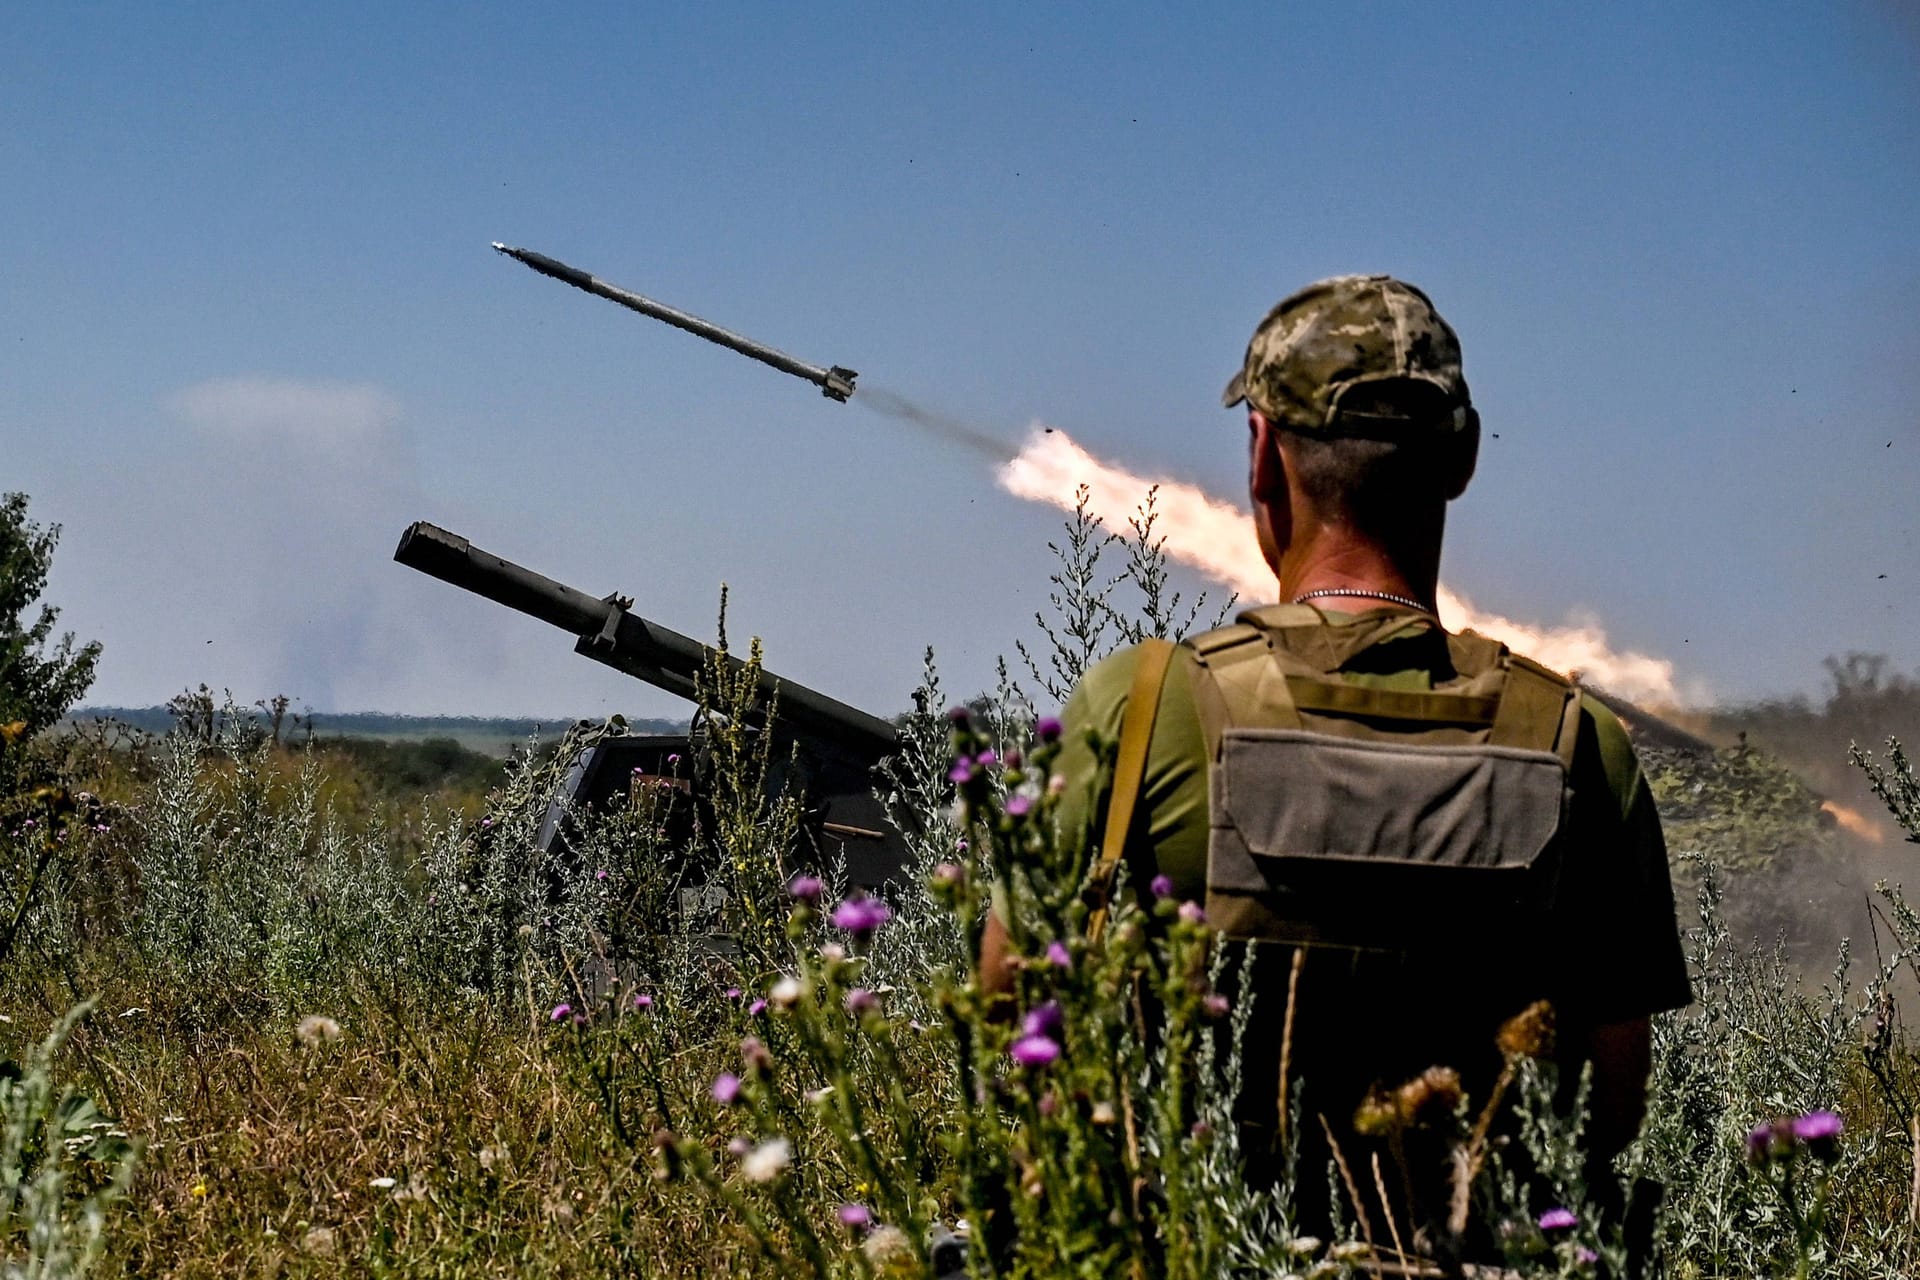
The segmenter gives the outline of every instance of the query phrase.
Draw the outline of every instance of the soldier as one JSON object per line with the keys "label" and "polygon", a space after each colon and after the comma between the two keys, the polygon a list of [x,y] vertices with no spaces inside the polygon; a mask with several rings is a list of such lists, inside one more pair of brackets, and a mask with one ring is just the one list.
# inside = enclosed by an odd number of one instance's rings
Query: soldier
{"label": "soldier", "polygon": [[[1472,632],[1446,633],[1434,612],[1445,507],[1468,486],[1480,440],[1455,334],[1420,290],[1387,276],[1346,276],[1315,283],[1277,304],[1257,328],[1223,403],[1246,406],[1254,525],[1284,603],[1249,610],[1233,625],[1175,646],[1149,640],[1088,671],[1064,711],[1062,833],[1084,831],[1099,854],[1095,890],[1200,900],[1221,934],[1265,942],[1249,981],[1262,1008],[1242,1079],[1242,1138],[1251,1178],[1276,1177],[1289,1108],[1300,1110],[1297,1206],[1308,1232],[1326,1228],[1328,1136],[1370,1185],[1363,1102],[1436,1066],[1454,1067],[1476,1105],[1487,1098],[1504,1060],[1495,1038],[1508,1019],[1544,999],[1558,1020],[1553,1050],[1567,1082],[1592,1064],[1588,1150],[1595,1189],[1615,1184],[1608,1163],[1638,1132],[1650,1066],[1650,1015],[1690,1002],[1659,818],[1630,744],[1615,717],[1565,679]],[[1492,1241],[1460,1236],[1441,1153],[1412,1151],[1410,1177],[1365,1210],[1383,1237],[1390,1216],[1433,1253],[1487,1253]],[[1008,985],[1005,929],[989,920],[982,974],[989,987]],[[1509,1036],[1505,1050],[1547,1048],[1536,1024]],[[1116,764],[1100,766],[1085,731],[1120,745]]]}

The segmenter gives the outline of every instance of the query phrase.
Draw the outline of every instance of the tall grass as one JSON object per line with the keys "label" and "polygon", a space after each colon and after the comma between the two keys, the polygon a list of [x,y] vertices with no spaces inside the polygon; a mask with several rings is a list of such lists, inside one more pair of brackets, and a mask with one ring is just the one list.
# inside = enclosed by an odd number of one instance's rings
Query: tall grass
{"label": "tall grass", "polygon": [[[1284,991],[1237,996],[1233,958],[1186,903],[1123,906],[1097,942],[1087,935],[1082,844],[1053,830],[1049,763],[1058,731],[1032,714],[1114,644],[1192,624],[1157,572],[1150,511],[1117,543],[1082,509],[1060,547],[1059,609],[1028,656],[1032,694],[1004,667],[996,689],[954,720],[932,659],[881,789],[912,849],[914,866],[881,915],[826,868],[803,867],[797,804],[767,791],[769,740],[744,730],[758,648],[742,674],[704,673],[713,799],[685,828],[668,792],[643,791],[617,816],[579,815],[579,836],[548,856],[535,839],[567,753],[619,724],[583,731],[555,758],[518,758],[479,814],[423,813],[405,840],[332,804],[322,763],[289,755],[238,714],[217,734],[169,738],[117,782],[111,810],[0,831],[0,866],[41,866],[0,978],[0,1057],[18,1064],[0,1085],[0,1275],[559,1275],[926,1276],[958,1264],[995,1276],[1367,1275],[1416,1245],[1375,1194],[1375,1169],[1289,1165],[1271,1190],[1248,1185],[1231,1111],[1248,1027],[1283,1014]],[[1908,1275],[1916,1268],[1914,1150],[1920,1083],[1894,991],[1920,955],[1920,916],[1888,885],[1870,960],[1842,953],[1826,980],[1803,984],[1782,956],[1733,937],[1709,872],[1689,944],[1698,1005],[1658,1022],[1649,1119],[1616,1171],[1624,1186],[1664,1186],[1654,1231],[1674,1276]],[[1475,1172],[1461,1194],[1522,1275],[1620,1274],[1626,1246],[1597,1213],[1611,1189],[1588,1186],[1568,1090],[1523,1045],[1510,1055],[1513,1139],[1474,1147],[1481,1098],[1458,1098],[1441,1074],[1408,1083],[1373,1118],[1389,1135],[1456,1145]],[[1019,972],[1013,1005],[997,1009],[975,978],[979,929],[996,876],[1014,901]],[[1901,754],[1861,761],[1892,812],[1920,837],[1920,787]],[[1308,1179],[1330,1187],[1340,1215],[1331,1237],[1302,1238],[1291,1194]],[[1290,1132],[1315,1121],[1294,1092]],[[1111,573],[1099,557],[1118,545],[1129,564]]]}

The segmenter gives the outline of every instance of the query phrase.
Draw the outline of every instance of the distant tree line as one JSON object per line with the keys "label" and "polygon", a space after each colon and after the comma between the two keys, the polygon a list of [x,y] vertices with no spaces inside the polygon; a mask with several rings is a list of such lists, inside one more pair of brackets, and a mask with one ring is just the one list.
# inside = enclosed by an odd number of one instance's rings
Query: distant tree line
{"label": "distant tree line", "polygon": [[[374,712],[332,713],[309,711],[288,714],[280,738],[290,744],[312,737],[339,738],[353,737],[426,739],[433,738],[519,740],[560,736],[574,721],[570,717],[534,718],[459,716],[417,716]],[[150,733],[166,733],[181,720],[184,699],[204,708],[203,691],[186,693],[169,704],[144,707],[80,707],[66,717],[67,721],[110,720]],[[643,734],[669,734],[686,732],[686,720],[628,718],[631,732]],[[260,704],[262,715],[270,721],[279,698]]]}
{"label": "distant tree line", "polygon": [[1829,686],[1825,696],[1817,700],[1803,695],[1720,708],[1711,713],[1712,726],[1720,736],[1745,735],[1745,740],[1778,755],[1827,795],[1863,795],[1862,779],[1848,764],[1848,748],[1853,744],[1878,752],[1892,736],[1907,742],[1920,741],[1920,673],[1909,675],[1896,671],[1887,655],[1853,652],[1824,660]]}

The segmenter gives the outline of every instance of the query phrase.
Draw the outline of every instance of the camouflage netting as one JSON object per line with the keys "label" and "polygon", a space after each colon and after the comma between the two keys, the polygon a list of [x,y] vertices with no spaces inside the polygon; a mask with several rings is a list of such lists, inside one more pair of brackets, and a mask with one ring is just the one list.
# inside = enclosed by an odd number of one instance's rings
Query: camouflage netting
{"label": "camouflage netting", "polygon": [[[1675,855],[1697,853],[1733,874],[1763,871],[1783,857],[1829,856],[1834,851],[1833,820],[1821,810],[1822,798],[1770,753],[1746,746],[1703,751],[1669,747],[1641,746],[1638,753],[1660,811],[1670,852]],[[1692,862],[1676,862],[1676,874],[1691,877]]]}

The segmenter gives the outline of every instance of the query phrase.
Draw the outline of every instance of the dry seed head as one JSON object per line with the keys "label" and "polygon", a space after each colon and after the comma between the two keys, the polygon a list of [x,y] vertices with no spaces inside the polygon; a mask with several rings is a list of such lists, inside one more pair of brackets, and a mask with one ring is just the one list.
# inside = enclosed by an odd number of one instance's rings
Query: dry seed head
{"label": "dry seed head", "polygon": [[871,1231],[862,1243],[861,1248],[869,1263],[883,1274],[906,1271],[917,1262],[912,1244],[905,1232],[891,1225],[882,1225]]}
{"label": "dry seed head", "polygon": [[1379,1136],[1393,1132],[1402,1127],[1404,1122],[1396,1096],[1377,1085],[1371,1088],[1356,1110],[1353,1121],[1354,1131],[1366,1136]]}
{"label": "dry seed head", "polygon": [[1453,1115],[1463,1094],[1459,1074],[1453,1068],[1434,1066],[1402,1085],[1396,1092],[1396,1100],[1401,1122],[1408,1125],[1432,1123]]}
{"label": "dry seed head", "polygon": [[1535,1002],[1502,1025],[1496,1037],[1496,1042],[1502,1054],[1509,1058],[1540,1058],[1553,1053],[1555,1041],[1555,1023],[1553,1007],[1549,1002],[1543,1000]]}

